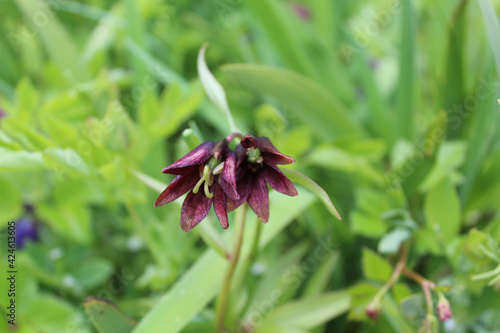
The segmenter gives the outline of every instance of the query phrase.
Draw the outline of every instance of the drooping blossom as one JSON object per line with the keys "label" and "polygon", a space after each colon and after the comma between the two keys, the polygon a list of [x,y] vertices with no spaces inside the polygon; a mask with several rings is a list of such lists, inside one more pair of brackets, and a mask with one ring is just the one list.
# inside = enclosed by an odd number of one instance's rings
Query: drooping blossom
{"label": "drooping blossom", "polygon": [[185,231],[190,231],[207,216],[213,203],[214,209],[222,227],[228,228],[227,205],[228,197],[238,201],[239,196],[236,190],[235,168],[236,164],[235,152],[228,149],[228,144],[226,138],[216,142],[204,142],[180,159],[162,170],[163,173],[178,175],[161,194],[153,206],[158,207],[166,204],[189,192],[181,207],[181,228]]}
{"label": "drooping blossom", "polygon": [[256,137],[252,135],[246,135],[242,139],[240,143],[236,148],[237,164],[236,162],[237,191],[240,199],[228,198],[228,211],[232,211],[247,201],[260,220],[266,223],[269,218],[269,211],[268,184],[277,191],[286,195],[292,196],[296,196],[297,192],[292,182],[280,171],[276,165],[282,165],[294,163],[294,159],[278,151],[267,137]]}

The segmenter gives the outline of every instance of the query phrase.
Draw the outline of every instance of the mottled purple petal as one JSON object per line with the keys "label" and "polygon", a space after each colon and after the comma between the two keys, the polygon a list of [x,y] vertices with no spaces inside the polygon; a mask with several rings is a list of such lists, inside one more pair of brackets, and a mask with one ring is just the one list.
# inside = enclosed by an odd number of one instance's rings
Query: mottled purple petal
{"label": "mottled purple petal", "polygon": [[251,184],[254,180],[255,177],[251,174],[247,174],[247,175],[239,180],[237,184],[237,191],[239,195],[239,200],[235,200],[230,198],[229,196],[227,199],[228,207],[228,211],[230,212],[237,208],[242,204],[247,201],[251,188]]}
{"label": "mottled purple petal", "polygon": [[161,194],[157,199],[154,204],[155,208],[166,204],[178,198],[188,191],[192,189],[200,178],[198,173],[193,173],[183,176],[177,176]]}
{"label": "mottled purple petal", "polygon": [[211,156],[211,151],[215,144],[214,142],[209,141],[201,144],[194,149],[186,155],[167,167],[162,170],[163,173],[173,174],[177,175],[181,175],[192,172],[198,169],[199,165],[205,163]]}
{"label": "mottled purple petal", "polygon": [[187,196],[182,206],[181,213],[181,222],[180,222],[182,230],[187,232],[191,230],[198,224],[208,215],[213,199],[206,197],[203,191],[199,191],[196,195],[191,191]]}
{"label": "mottled purple petal", "polygon": [[239,196],[237,192],[236,175],[236,155],[234,151],[229,151],[226,156],[223,171],[219,181],[220,185],[226,194],[233,199],[238,200]]}
{"label": "mottled purple petal", "polygon": [[295,196],[298,194],[296,189],[293,184],[277,167],[269,165],[265,165],[262,171],[268,184],[275,190],[283,194],[290,196]]}
{"label": "mottled purple petal", "polygon": [[267,137],[260,137],[256,139],[258,146],[262,153],[263,158],[265,163],[280,164],[290,164],[295,162],[295,160],[289,156],[285,155],[278,151]]}
{"label": "mottled purple petal", "polygon": [[227,204],[226,195],[224,194],[224,190],[219,186],[215,184],[214,185],[214,196],[213,200],[214,208],[216,214],[219,220],[222,227],[222,228],[227,229],[229,225],[228,223],[227,208]]}
{"label": "mottled purple petal", "polygon": [[259,174],[255,179],[253,183],[247,200],[249,205],[261,221],[267,224],[269,217],[269,207],[268,188],[263,174]]}

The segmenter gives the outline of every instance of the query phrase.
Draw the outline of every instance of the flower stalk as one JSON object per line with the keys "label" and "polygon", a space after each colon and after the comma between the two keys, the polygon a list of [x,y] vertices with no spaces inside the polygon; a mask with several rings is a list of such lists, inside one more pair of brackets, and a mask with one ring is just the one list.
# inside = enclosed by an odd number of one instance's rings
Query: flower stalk
{"label": "flower stalk", "polygon": [[216,326],[218,332],[225,332],[224,320],[226,314],[229,295],[231,288],[231,284],[237,264],[239,260],[243,239],[243,234],[245,227],[247,204],[243,204],[241,208],[238,212],[239,213],[236,224],[236,228],[233,243],[233,248],[230,256],[228,265],[222,285],[217,301],[216,310]]}
{"label": "flower stalk", "polygon": [[400,257],[394,270],[391,276],[387,282],[381,287],[368,306],[366,312],[368,316],[372,319],[377,319],[381,308],[380,304],[382,299],[385,294],[399,279],[402,273],[406,266],[407,257],[408,253],[408,248],[406,244],[401,245],[401,252]]}

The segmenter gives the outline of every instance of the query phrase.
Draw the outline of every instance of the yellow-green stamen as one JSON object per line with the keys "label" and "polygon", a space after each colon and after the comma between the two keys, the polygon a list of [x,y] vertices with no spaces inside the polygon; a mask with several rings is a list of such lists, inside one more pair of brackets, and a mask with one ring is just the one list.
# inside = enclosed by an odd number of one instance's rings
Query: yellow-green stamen
{"label": "yellow-green stamen", "polygon": [[214,168],[213,173],[215,175],[222,173],[224,165],[224,162],[222,162],[222,163],[218,165]]}

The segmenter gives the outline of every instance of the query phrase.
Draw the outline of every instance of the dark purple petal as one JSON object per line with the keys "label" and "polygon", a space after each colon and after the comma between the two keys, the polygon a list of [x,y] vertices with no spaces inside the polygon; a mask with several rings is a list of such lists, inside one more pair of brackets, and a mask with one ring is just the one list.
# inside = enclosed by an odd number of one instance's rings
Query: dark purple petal
{"label": "dark purple petal", "polygon": [[239,143],[236,147],[235,152],[236,150],[236,167],[238,168],[242,162],[246,159],[247,155],[247,150],[240,144]]}
{"label": "dark purple petal", "polygon": [[266,183],[265,178],[261,173],[257,176],[253,178],[255,178],[247,200],[249,205],[261,221],[267,224],[269,217],[269,207],[268,188]]}
{"label": "dark purple petal", "polygon": [[182,176],[177,176],[161,194],[157,199],[154,204],[155,208],[166,204],[178,198],[194,187],[200,178],[197,172]]}
{"label": "dark purple petal", "polygon": [[280,164],[290,164],[295,162],[295,160],[289,156],[285,155],[278,151],[267,137],[260,137],[256,139],[258,146],[262,153],[263,158],[265,163]]}
{"label": "dark purple petal", "polygon": [[255,177],[251,174],[247,174],[247,175],[239,180],[237,184],[237,191],[239,195],[239,200],[234,200],[229,197],[227,199],[228,207],[228,211],[230,212],[237,208],[242,204],[247,201],[251,188],[251,183],[254,181]]}
{"label": "dark purple petal", "polygon": [[227,139],[223,139],[214,144],[213,148],[211,150],[211,155],[218,159],[218,160],[226,154],[228,147],[228,142],[225,140]]}
{"label": "dark purple petal", "polygon": [[255,136],[251,134],[248,134],[244,136],[240,142],[240,143],[244,148],[249,149],[253,149],[258,148],[258,144],[257,140],[258,140]]}
{"label": "dark purple petal", "polygon": [[199,191],[196,195],[191,191],[187,196],[182,206],[181,213],[181,222],[180,222],[182,230],[186,232],[191,230],[198,224],[208,215],[213,199],[206,197],[203,191]]}
{"label": "dark purple petal", "polygon": [[228,223],[227,208],[227,203],[226,196],[222,188],[216,184],[214,184],[214,196],[213,200],[214,208],[216,214],[219,220],[222,227],[222,228],[227,229],[229,225]]}
{"label": "dark purple petal", "polygon": [[223,169],[222,174],[219,181],[220,185],[226,194],[233,199],[238,200],[239,196],[237,192],[236,175],[236,155],[234,151],[229,151],[226,156]]}
{"label": "dark purple petal", "polygon": [[296,189],[293,184],[277,167],[269,165],[265,165],[262,171],[268,184],[275,190],[283,194],[290,196],[295,196],[298,194]]}
{"label": "dark purple petal", "polygon": [[199,166],[207,161],[211,156],[211,151],[215,144],[214,142],[209,141],[201,144],[194,149],[186,155],[175,162],[169,166],[163,169],[162,172],[165,173],[177,175],[181,175],[193,172],[198,169]]}

